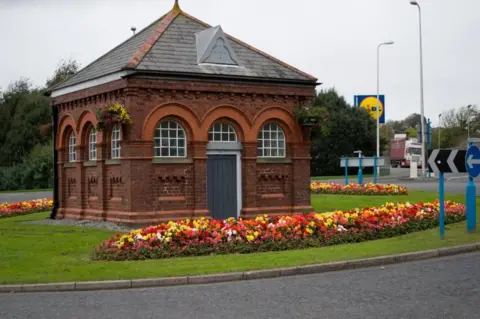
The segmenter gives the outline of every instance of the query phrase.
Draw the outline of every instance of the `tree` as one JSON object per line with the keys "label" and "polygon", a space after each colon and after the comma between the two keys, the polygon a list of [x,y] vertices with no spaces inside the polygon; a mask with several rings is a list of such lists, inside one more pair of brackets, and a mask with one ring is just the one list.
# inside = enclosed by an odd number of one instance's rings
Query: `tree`
{"label": "tree", "polygon": [[46,88],[49,88],[61,82],[62,82],[76,73],[80,67],[80,65],[77,61],[73,60],[67,60],[69,61],[62,60],[59,65],[55,71],[53,76],[46,81]]}
{"label": "tree", "polygon": [[[327,130],[328,134],[324,135],[314,135],[312,142],[312,154],[311,171],[313,176],[330,175],[338,175],[343,172],[339,165],[340,158],[344,156],[354,156],[354,151],[361,150],[367,156],[372,156],[376,154],[376,121],[372,119],[364,109],[350,106],[345,100],[343,96],[339,96],[337,92],[333,89],[319,91],[313,105],[327,108],[328,113]],[[383,150],[387,143],[386,137],[381,137],[381,144]]]}
{"label": "tree", "polygon": [[47,99],[41,90],[32,87],[31,83],[26,79],[22,79],[11,84],[4,94],[0,103],[0,120],[2,123],[2,130],[0,130],[0,162],[2,166],[10,166],[21,163],[23,159],[32,149],[36,145],[48,142],[48,138],[41,137],[39,133],[39,125],[51,122],[51,113]]}
{"label": "tree", "polygon": [[[2,126],[0,133],[0,189],[12,189],[36,187],[46,187],[51,181],[52,172],[51,168],[52,162],[51,142],[51,136],[46,129],[42,135],[40,128],[51,127],[51,111],[48,98],[44,94],[46,88],[35,88],[28,79],[22,78],[10,84],[6,90],[0,93],[0,122]],[[55,71],[53,76],[46,81],[46,86],[50,87],[65,80],[78,70],[79,64],[75,61],[62,61]]]}
{"label": "tree", "polygon": [[416,129],[412,127],[411,127],[407,129],[407,137],[410,138],[416,138],[418,133]]}

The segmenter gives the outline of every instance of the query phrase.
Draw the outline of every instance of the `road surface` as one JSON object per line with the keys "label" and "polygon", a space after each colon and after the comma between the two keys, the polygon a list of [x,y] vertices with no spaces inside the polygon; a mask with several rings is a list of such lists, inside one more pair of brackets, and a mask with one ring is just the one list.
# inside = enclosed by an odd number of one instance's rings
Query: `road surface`
{"label": "road surface", "polygon": [[87,292],[19,294],[0,294],[0,318],[8,319],[13,318],[49,318],[100,318],[104,319],[141,318],[210,318],[272,318],[276,319],[341,318],[404,318],[408,319],[447,318],[479,318],[480,284],[480,253],[438,259],[340,272],[262,280],[205,285],[146,289]]}
{"label": "road surface", "polygon": [[0,203],[11,202],[17,202],[43,198],[52,198],[53,196],[53,192],[51,191],[43,191],[39,192],[24,192],[4,193],[0,193]]}

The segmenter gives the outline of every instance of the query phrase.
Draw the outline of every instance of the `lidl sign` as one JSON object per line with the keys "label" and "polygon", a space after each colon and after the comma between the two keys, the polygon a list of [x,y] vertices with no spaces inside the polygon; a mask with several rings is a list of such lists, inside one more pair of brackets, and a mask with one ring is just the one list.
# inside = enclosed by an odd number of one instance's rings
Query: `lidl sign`
{"label": "lidl sign", "polygon": [[354,106],[364,108],[369,113],[371,117],[375,120],[377,119],[377,105],[379,108],[379,123],[384,124],[385,122],[385,99],[384,95],[379,95],[378,101],[376,95],[354,95]]}

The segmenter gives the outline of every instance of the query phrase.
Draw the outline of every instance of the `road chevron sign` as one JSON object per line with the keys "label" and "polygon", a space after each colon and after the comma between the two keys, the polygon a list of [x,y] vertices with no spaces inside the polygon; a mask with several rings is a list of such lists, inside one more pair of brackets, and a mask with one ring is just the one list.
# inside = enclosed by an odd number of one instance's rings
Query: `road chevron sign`
{"label": "road chevron sign", "polygon": [[439,172],[448,173],[463,173],[467,172],[466,163],[466,150],[461,150],[439,149],[435,149],[429,151],[428,165],[430,170],[438,174]]}

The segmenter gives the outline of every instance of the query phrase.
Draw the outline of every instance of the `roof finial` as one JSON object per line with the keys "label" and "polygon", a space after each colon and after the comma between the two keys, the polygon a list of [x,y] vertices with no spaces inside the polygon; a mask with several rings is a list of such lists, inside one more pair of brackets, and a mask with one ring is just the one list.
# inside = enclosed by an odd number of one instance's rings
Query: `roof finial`
{"label": "roof finial", "polygon": [[180,13],[181,9],[179,5],[179,0],[175,0],[175,3],[173,8],[172,11],[179,11]]}

